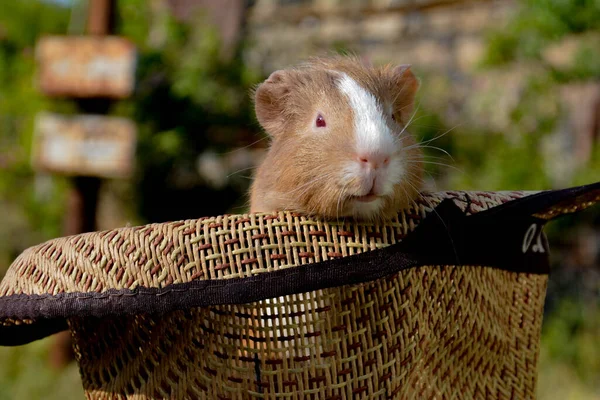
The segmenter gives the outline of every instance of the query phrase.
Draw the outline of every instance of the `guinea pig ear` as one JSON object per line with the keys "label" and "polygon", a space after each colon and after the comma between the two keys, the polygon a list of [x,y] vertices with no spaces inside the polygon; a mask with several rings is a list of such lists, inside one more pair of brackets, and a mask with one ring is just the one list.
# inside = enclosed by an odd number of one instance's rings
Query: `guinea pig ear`
{"label": "guinea pig ear", "polygon": [[280,70],[274,72],[261,84],[257,87],[254,94],[255,106],[255,110],[258,121],[269,135],[274,136],[278,134],[284,130],[286,118],[284,112],[291,89],[293,76],[294,72],[289,70]]}
{"label": "guinea pig ear", "polygon": [[396,112],[400,114],[401,119],[405,124],[409,121],[413,113],[416,94],[419,87],[419,82],[411,70],[411,65],[406,64],[395,67],[392,71],[394,78],[396,88],[399,92],[394,107]]}

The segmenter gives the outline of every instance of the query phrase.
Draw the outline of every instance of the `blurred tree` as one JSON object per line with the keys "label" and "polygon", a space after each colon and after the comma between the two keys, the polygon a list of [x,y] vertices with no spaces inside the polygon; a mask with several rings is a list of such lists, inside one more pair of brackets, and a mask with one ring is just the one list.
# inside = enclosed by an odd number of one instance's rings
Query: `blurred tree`
{"label": "blurred tree", "polygon": [[60,180],[46,176],[37,176],[31,169],[29,160],[35,114],[40,110],[47,109],[49,105],[36,90],[33,79],[35,70],[34,49],[36,39],[42,34],[65,32],[68,21],[68,9],[57,5],[25,0],[0,3],[0,211],[3,222],[0,226],[0,277],[11,259],[26,247],[49,237],[55,236],[60,233],[64,183]]}
{"label": "blurred tree", "polygon": [[[600,33],[600,8],[596,0],[520,0],[519,9],[504,29],[491,33],[488,39],[489,43],[484,63],[493,66],[509,64],[519,60],[535,60],[544,63],[544,50],[554,43],[570,35],[593,32]],[[588,59],[579,67],[598,66],[597,60]],[[599,69],[588,73],[587,78],[597,78],[600,73]],[[600,46],[597,42],[595,46]],[[583,44],[587,47],[588,43]]]}
{"label": "blurred tree", "polygon": [[[66,30],[69,18],[69,9],[57,4],[26,0],[0,2],[0,221],[0,279],[12,260],[26,247],[60,235],[63,217],[66,188],[67,183],[61,177],[37,174],[31,169],[30,154],[35,116],[39,111],[56,109],[69,110],[69,104],[54,104],[45,99],[35,87],[35,62],[34,47],[39,36],[45,34],[63,34]],[[83,394],[79,381],[77,370],[74,365],[60,375],[50,370],[45,362],[48,358],[48,341],[42,341],[25,348],[0,348],[0,399],[26,398],[31,399],[57,399],[80,398]]]}
{"label": "blurred tree", "polygon": [[[599,141],[600,111],[600,24],[600,8],[596,0],[520,0],[516,5],[514,12],[502,28],[488,33],[486,50],[479,70],[468,80],[485,88],[469,86],[467,94],[460,92],[458,79],[427,75],[423,80],[420,107],[412,125],[413,131],[430,145],[448,150],[455,162],[433,148],[426,149],[430,169],[438,178],[438,184],[455,189],[503,190],[524,189],[538,190],[592,182],[600,175]],[[585,104],[579,92],[596,93],[597,105],[589,98]],[[575,121],[584,117],[589,120],[596,118],[596,122]],[[580,132],[582,124],[588,131]],[[458,169],[447,168],[448,163]],[[590,85],[592,90],[582,90]],[[451,136],[443,134],[452,130]]]}
{"label": "blurred tree", "polygon": [[205,151],[226,152],[239,145],[246,145],[259,138],[250,101],[249,88],[259,80],[260,75],[246,67],[242,59],[245,42],[239,42],[232,57],[221,57],[221,45],[217,30],[201,11],[186,24],[176,21],[166,8],[150,8],[145,1],[120,2],[121,32],[134,40],[139,47],[138,86],[136,96],[119,111],[133,117],[138,124],[139,132],[138,160],[140,169],[135,185],[141,217],[149,221],[162,221],[221,214],[244,204],[248,182],[237,185],[230,182],[222,187],[211,187],[200,175],[198,169],[199,156]]}
{"label": "blurred tree", "polygon": [[[131,39],[139,47],[138,87],[134,97],[115,106],[112,112],[133,118],[139,125],[138,173],[133,186],[125,185],[124,191],[136,199],[127,203],[145,221],[161,221],[226,213],[236,206],[243,206],[249,181],[245,179],[228,179],[224,185],[212,186],[198,172],[199,155],[207,151],[220,154],[253,142],[259,137],[250,102],[249,89],[261,76],[245,66],[242,59],[245,43],[240,40],[229,58],[221,57],[218,31],[202,13],[184,23],[175,20],[167,8],[151,7],[155,2],[131,0],[119,2],[119,33]],[[31,169],[29,159],[35,114],[41,110],[59,110],[63,112],[74,112],[74,106],[67,101],[49,101],[39,94],[34,84],[35,66],[34,48],[36,39],[43,34],[65,34],[69,23],[70,9],[52,2],[18,0],[0,5],[0,205],[14,223],[0,227],[0,246],[0,271],[6,268],[11,259],[26,246],[60,234],[66,183],[60,177],[35,174]]]}
{"label": "blurred tree", "polygon": [[[132,117],[139,125],[138,174],[132,182],[107,182],[108,189],[118,187],[126,201],[121,204],[139,214],[141,221],[161,221],[221,214],[244,203],[248,180],[228,180],[217,188],[202,177],[198,167],[199,156],[207,151],[220,154],[255,141],[259,137],[250,102],[249,89],[261,76],[245,67],[242,58],[244,42],[240,42],[231,56],[225,59],[219,54],[220,40],[216,31],[201,14],[184,24],[174,19],[166,9],[155,8],[156,2],[129,0],[119,2],[119,33],[131,39],[139,48],[138,86],[134,98],[115,104],[110,113]],[[69,101],[49,101],[36,91],[34,45],[41,34],[66,34],[70,16],[72,25],[80,15],[54,2],[19,0],[0,4],[0,218],[0,278],[13,258],[27,246],[61,235],[67,182],[59,176],[48,176],[32,171],[29,158],[35,115],[43,109],[70,113],[77,111]],[[48,340],[20,348],[2,350],[5,362],[0,367],[0,398],[58,398],[81,397],[81,387],[74,367],[59,379],[47,368],[42,372],[32,366],[47,358]],[[69,386],[76,385],[78,390],[64,393]]]}

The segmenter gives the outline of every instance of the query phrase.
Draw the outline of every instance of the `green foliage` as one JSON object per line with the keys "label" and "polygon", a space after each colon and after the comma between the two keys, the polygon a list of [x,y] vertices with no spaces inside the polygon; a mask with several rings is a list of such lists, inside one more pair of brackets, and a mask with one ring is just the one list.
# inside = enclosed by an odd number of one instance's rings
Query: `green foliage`
{"label": "green foliage", "polygon": [[554,79],[559,83],[573,81],[581,81],[597,79],[600,75],[600,57],[597,56],[600,54],[600,32],[595,32],[599,34],[581,37],[578,47],[569,66],[559,69],[555,69],[552,71]]}
{"label": "green foliage", "polygon": [[50,337],[21,347],[0,347],[0,396],[0,400],[25,399],[63,400],[82,399],[84,395],[78,368],[75,364],[71,364],[64,370],[60,371],[52,370],[48,362],[50,345],[54,337]]}
{"label": "green foliage", "polygon": [[[139,42],[139,57],[137,75],[138,87],[134,98],[122,105],[119,112],[134,119],[138,126],[138,173],[134,189],[137,195],[138,212],[146,221],[165,221],[225,213],[243,201],[247,186],[241,188],[230,186],[217,190],[209,187],[200,180],[197,170],[197,158],[203,151],[212,150],[221,153],[231,150],[233,146],[255,141],[258,136],[249,94],[250,87],[260,80],[260,75],[245,66],[241,58],[243,43],[232,51],[233,55],[224,58],[220,40],[216,32],[201,14],[196,16],[193,23],[183,24],[176,21],[168,14],[158,13],[148,28],[135,30],[136,35],[151,31],[158,32],[152,43]],[[140,4],[134,8],[122,1],[122,19],[128,22],[122,26],[148,26],[146,5]]]}
{"label": "green foliage", "polygon": [[[207,24],[198,23],[178,34],[172,34],[175,43],[167,43],[166,48],[172,50],[166,52],[167,63],[178,67],[173,70],[173,90],[176,95],[191,98],[196,105],[209,112],[235,116],[241,112],[250,112],[248,98],[249,94],[247,89],[259,80],[260,76],[239,62],[224,61],[221,56],[222,46],[217,31]],[[170,24],[176,28],[183,30],[181,25]]]}
{"label": "green foliage", "polygon": [[489,44],[484,62],[488,65],[500,65],[520,60],[533,59],[542,60],[542,50],[551,43],[561,39],[568,35],[591,31],[598,31],[600,27],[600,6],[597,0],[522,0],[516,13],[504,29],[491,33],[488,38]]}
{"label": "green foliage", "polygon": [[66,32],[69,10],[51,3],[47,3],[39,1],[23,0],[15,0],[13,1],[0,3],[0,41],[5,42],[4,45],[8,44],[16,49],[20,50],[33,47],[41,34],[61,34]]}
{"label": "green foliage", "polygon": [[[541,345],[543,362],[541,370],[541,383],[554,386],[555,382],[546,381],[546,376],[554,376],[553,371],[548,367],[552,365],[554,369],[559,368],[567,371],[570,382],[571,391],[588,393],[588,396],[577,397],[583,399],[594,393],[600,393],[600,385],[597,378],[600,374],[600,309],[597,303],[566,299],[561,302],[556,310],[545,319],[543,328]],[[540,391],[547,391],[543,386]],[[565,379],[564,375],[561,379]]]}
{"label": "green foliage", "polygon": [[[479,132],[469,132],[465,129],[458,129],[453,135],[456,142],[452,154],[460,163],[459,167],[468,174],[451,174],[449,178],[450,186],[468,189],[549,189],[555,182],[548,165],[557,164],[552,155],[545,154],[544,146],[558,139],[548,136],[555,134],[565,117],[560,91],[561,85],[573,82],[592,81],[600,78],[600,62],[597,55],[600,50],[600,3],[596,0],[521,0],[513,16],[502,29],[489,32],[486,51],[482,64],[483,71],[513,71],[507,78],[524,77],[517,98],[508,111],[502,132],[491,130]],[[574,174],[577,183],[588,183],[598,179],[591,171],[597,172],[600,165],[596,156],[589,164]],[[507,87],[497,93],[490,93],[482,99],[485,112],[493,113],[501,96],[506,96]],[[559,55],[560,61],[549,61],[550,50]],[[485,114],[478,117],[485,120]]]}
{"label": "green foliage", "polygon": [[43,34],[53,34],[65,31],[68,18],[68,10],[49,4],[21,0],[12,2],[3,2],[0,6],[0,208],[5,222],[12,221],[14,223],[2,223],[0,229],[0,256],[0,277],[8,266],[9,255],[14,255],[30,245],[50,237],[58,235],[63,211],[63,185],[60,179],[47,179],[36,177],[30,166],[30,153],[35,115],[41,110],[49,108],[49,104],[39,93],[35,86],[34,75],[35,68],[34,47],[36,38]]}
{"label": "green foliage", "polygon": [[537,146],[536,139],[531,137],[512,143],[501,135],[490,135],[485,138],[480,138],[471,136],[468,144],[466,143],[456,150],[453,157],[463,160],[466,155],[481,152],[482,148],[490,150],[484,154],[470,159],[468,166],[463,167],[464,173],[456,176],[452,181],[453,187],[466,187],[481,190],[518,190],[525,188],[529,190],[539,190],[547,188],[549,184]]}
{"label": "green foliage", "polygon": [[150,8],[147,0],[128,0],[126,1],[118,1],[117,4],[118,9],[116,14],[119,33],[131,40],[142,50],[146,49],[151,26],[154,17]]}
{"label": "green foliage", "polygon": [[548,318],[544,326],[543,345],[547,350],[549,356],[561,362],[573,365],[578,373],[586,382],[593,383],[600,374],[600,309],[597,304],[587,304],[570,300],[564,300],[559,306]]}

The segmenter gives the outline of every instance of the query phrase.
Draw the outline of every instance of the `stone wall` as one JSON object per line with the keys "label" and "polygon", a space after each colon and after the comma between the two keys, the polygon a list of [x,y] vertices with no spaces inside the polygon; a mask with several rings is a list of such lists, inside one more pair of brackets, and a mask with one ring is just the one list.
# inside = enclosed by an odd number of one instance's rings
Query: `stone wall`
{"label": "stone wall", "polygon": [[442,71],[449,75],[462,75],[469,72],[475,65],[483,49],[483,33],[491,27],[499,25],[506,19],[514,5],[513,1],[417,0],[311,0],[257,0],[251,9],[248,19],[249,36],[254,48],[249,54],[249,61],[269,71],[294,63],[309,56],[341,48],[350,50],[368,58],[375,63],[412,63],[416,70]]}
{"label": "stone wall", "polygon": [[[389,63],[412,64],[414,73],[422,79],[421,98],[426,108],[442,116],[448,125],[466,124],[475,127],[480,123],[477,116],[481,111],[477,92],[485,89],[499,79],[506,80],[506,76],[490,78],[492,82],[476,73],[478,63],[483,53],[485,35],[488,30],[501,26],[515,8],[515,3],[510,0],[497,1],[493,0],[348,0],[257,0],[250,9],[246,19],[247,38],[251,45],[245,61],[259,68],[266,74],[310,57],[341,49],[353,52],[376,64]],[[518,80],[512,79],[510,84],[503,84],[502,107],[485,120],[502,121],[518,93]]]}

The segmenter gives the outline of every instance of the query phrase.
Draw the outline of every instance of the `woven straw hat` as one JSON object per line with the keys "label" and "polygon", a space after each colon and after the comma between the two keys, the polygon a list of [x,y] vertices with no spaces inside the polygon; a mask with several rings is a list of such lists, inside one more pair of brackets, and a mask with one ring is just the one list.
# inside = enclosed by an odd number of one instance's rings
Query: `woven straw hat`
{"label": "woven straw hat", "polygon": [[13,264],[0,285],[0,345],[19,345],[70,328],[85,390],[88,399],[375,399],[449,398],[535,399],[536,367],[548,268],[548,245],[540,228],[552,218],[587,207],[600,200],[600,184],[559,191],[539,192],[446,192],[425,195],[392,221],[379,225],[347,221],[329,222],[288,213],[224,216],[112,230],[56,239],[26,250]]}

